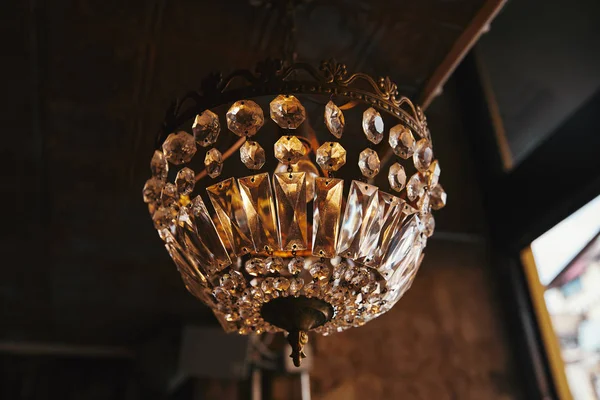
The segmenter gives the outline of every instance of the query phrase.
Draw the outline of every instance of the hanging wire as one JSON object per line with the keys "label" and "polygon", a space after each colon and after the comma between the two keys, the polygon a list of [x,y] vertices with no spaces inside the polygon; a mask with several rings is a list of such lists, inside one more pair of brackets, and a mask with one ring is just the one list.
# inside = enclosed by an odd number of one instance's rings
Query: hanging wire
{"label": "hanging wire", "polygon": [[296,46],[297,42],[296,33],[296,11],[297,5],[294,0],[287,0],[285,6],[285,16],[284,20],[285,36],[283,46],[283,52],[284,62],[289,65],[291,65],[296,62],[297,57]]}

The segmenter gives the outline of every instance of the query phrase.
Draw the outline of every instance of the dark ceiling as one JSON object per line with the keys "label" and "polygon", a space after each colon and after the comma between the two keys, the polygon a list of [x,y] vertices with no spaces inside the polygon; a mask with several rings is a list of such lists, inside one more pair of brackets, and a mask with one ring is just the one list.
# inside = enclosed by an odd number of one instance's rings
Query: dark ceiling
{"label": "dark ceiling", "polygon": [[[0,339],[41,340],[81,343],[121,344],[129,342],[167,321],[206,321],[209,311],[187,294],[153,227],[141,198],[141,187],[149,174],[148,163],[153,150],[154,135],[171,100],[197,85],[208,71],[251,66],[260,59],[280,56],[285,32],[281,3],[254,1],[85,1],[31,1],[9,5],[16,16],[4,25],[12,46],[5,53],[6,87],[15,107],[6,117],[5,131],[13,136],[14,144],[3,151],[8,173],[4,183],[11,203],[1,245],[4,256],[0,280]],[[298,59],[316,62],[334,55],[351,69],[392,76],[405,94],[417,97],[484,4],[484,0],[424,0],[407,2],[340,0],[330,2],[308,1],[297,10]],[[440,132],[438,150],[447,155],[446,164],[459,168],[458,142]],[[449,209],[439,224],[442,231],[470,230],[469,223],[461,225],[461,208]],[[449,112],[434,114],[431,126],[454,131],[459,126],[447,126]],[[459,190],[464,184],[457,176],[452,184]],[[478,229],[482,223],[475,221],[470,225]]]}
{"label": "dark ceiling", "polygon": [[492,30],[482,38],[478,45],[482,63],[489,77],[502,120],[500,128],[505,136],[515,166],[521,162],[581,107],[600,91],[600,26],[597,18],[600,13],[600,2],[593,0],[567,0],[549,1],[542,7],[534,0],[511,1],[494,21]]}

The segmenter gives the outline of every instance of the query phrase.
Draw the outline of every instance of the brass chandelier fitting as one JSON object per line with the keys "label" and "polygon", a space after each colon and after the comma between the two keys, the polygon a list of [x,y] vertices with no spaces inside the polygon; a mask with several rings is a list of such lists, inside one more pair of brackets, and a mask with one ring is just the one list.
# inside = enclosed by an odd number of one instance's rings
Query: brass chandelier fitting
{"label": "brass chandelier fitting", "polygon": [[203,81],[200,89],[171,104],[164,121],[151,162],[152,177],[146,182],[142,193],[156,227],[189,292],[209,306],[226,332],[245,334],[287,331],[295,365],[300,365],[309,330],[325,335],[360,326],[389,310],[410,287],[424,255],[423,251],[436,225],[431,211],[444,207],[447,195],[439,182],[440,166],[434,155],[425,114],[407,98],[398,95],[397,87],[388,77],[376,80],[363,73],[348,74],[345,66],[332,60],[323,62],[319,69],[300,62],[285,66],[279,61],[268,60],[258,65],[255,71],[239,70],[225,77],[216,73]]}

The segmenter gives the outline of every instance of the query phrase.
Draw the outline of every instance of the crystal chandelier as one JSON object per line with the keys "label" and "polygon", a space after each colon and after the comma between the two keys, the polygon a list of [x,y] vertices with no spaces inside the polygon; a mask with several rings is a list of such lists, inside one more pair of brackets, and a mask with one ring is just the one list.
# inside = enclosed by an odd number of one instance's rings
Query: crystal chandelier
{"label": "crystal chandelier", "polygon": [[258,65],[255,72],[240,70],[225,77],[215,73],[203,81],[200,90],[189,93],[169,107],[151,162],[152,175],[142,190],[154,223],[189,292],[210,307],[226,332],[245,334],[287,331],[295,365],[299,365],[310,330],[325,335],[362,325],[388,311],[410,287],[423,258],[428,237],[433,234],[435,223],[431,211],[444,207],[447,197],[439,181],[440,166],[433,154],[432,143],[425,115],[408,98],[399,95],[395,84],[388,78],[376,80],[363,73],[348,74],[345,66],[332,60],[322,63],[319,69],[300,62],[287,65],[269,60]]}

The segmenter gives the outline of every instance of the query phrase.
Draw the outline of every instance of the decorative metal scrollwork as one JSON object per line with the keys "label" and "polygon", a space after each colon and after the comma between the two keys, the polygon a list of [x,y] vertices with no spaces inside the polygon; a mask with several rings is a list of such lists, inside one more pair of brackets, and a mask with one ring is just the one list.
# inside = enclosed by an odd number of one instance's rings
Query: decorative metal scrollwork
{"label": "decorative metal scrollwork", "polygon": [[397,85],[388,77],[383,77],[376,80],[364,73],[356,73],[349,75],[345,64],[339,63],[334,59],[323,61],[318,69],[307,63],[296,63],[286,66],[280,60],[268,59],[257,64],[255,72],[245,69],[235,71],[224,77],[221,73],[213,73],[202,80],[199,90],[190,92],[170,105],[167,111],[161,131],[157,139],[157,145],[162,144],[168,134],[174,131],[184,123],[203,111],[242,98],[250,98],[265,95],[272,95],[280,93],[337,95],[359,100],[393,115],[423,137],[430,138],[426,120],[420,108],[414,105],[407,97],[399,95]]}

